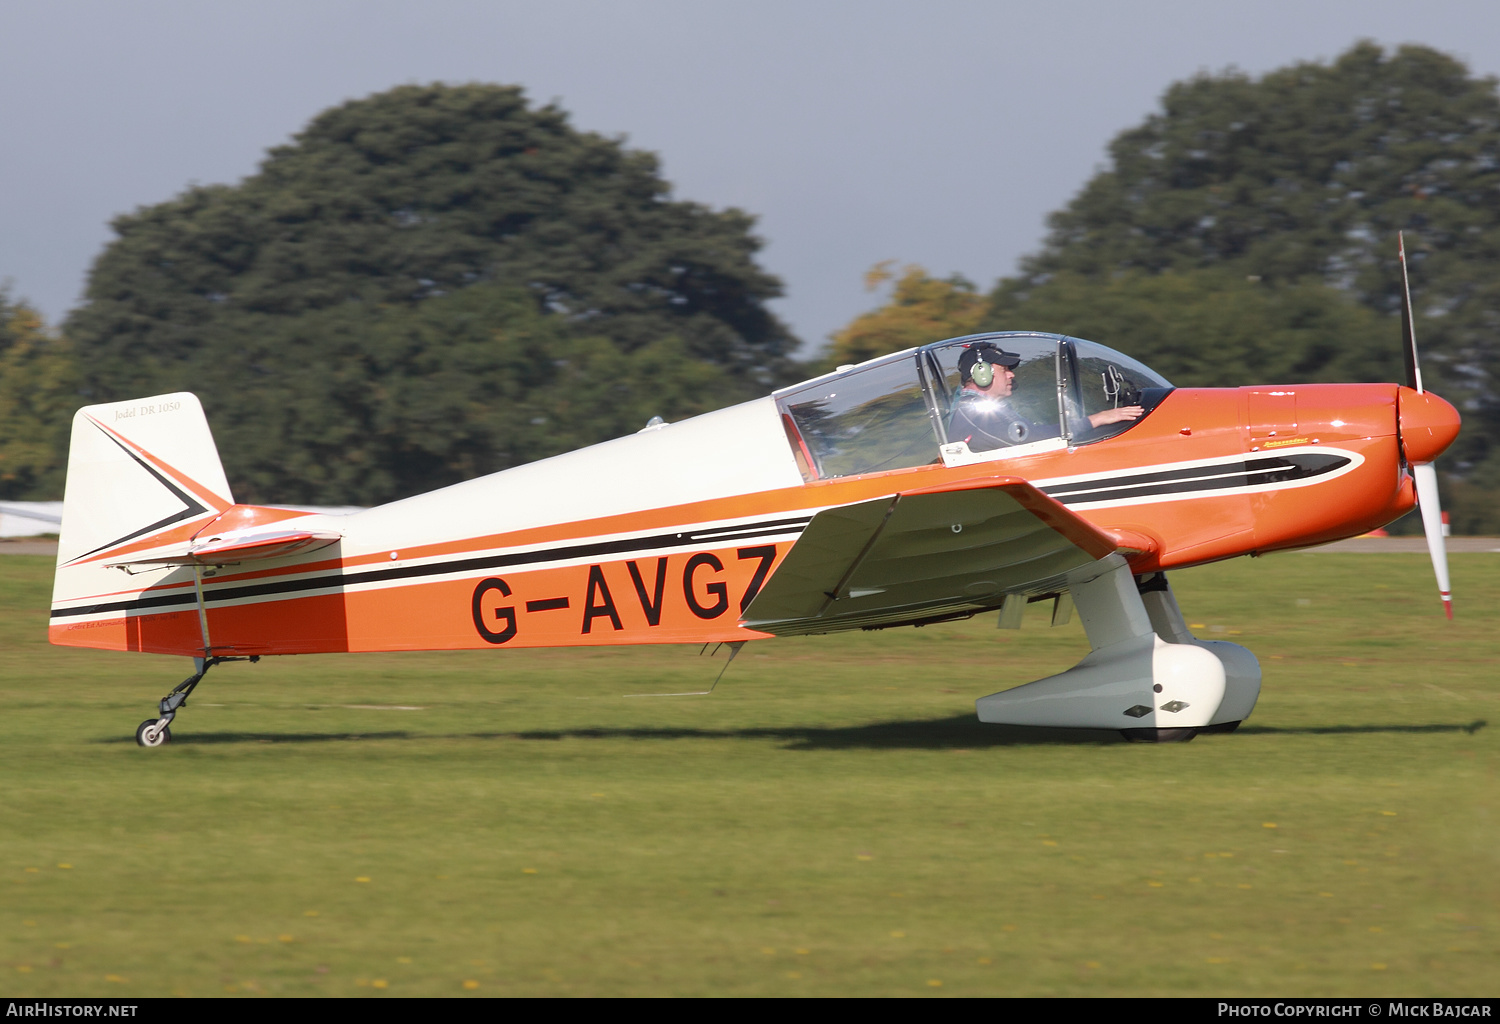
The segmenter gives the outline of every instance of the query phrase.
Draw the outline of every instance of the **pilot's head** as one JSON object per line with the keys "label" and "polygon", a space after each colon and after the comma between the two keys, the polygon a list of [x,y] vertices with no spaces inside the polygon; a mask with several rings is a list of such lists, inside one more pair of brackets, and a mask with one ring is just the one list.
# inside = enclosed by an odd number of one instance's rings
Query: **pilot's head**
{"label": "pilot's head", "polygon": [[1009,352],[990,342],[978,342],[966,346],[958,359],[957,366],[960,373],[962,385],[995,397],[1003,397],[1010,395],[1010,383],[1014,378],[1013,369],[1021,362],[1018,354]]}

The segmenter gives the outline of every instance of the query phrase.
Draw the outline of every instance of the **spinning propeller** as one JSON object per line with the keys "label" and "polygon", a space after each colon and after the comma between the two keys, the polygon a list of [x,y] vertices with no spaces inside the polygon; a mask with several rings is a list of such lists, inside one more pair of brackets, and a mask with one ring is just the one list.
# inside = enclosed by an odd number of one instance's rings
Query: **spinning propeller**
{"label": "spinning propeller", "polygon": [[1444,411],[1437,403],[1446,408],[1449,417],[1453,414],[1452,407],[1435,396],[1428,396],[1423,387],[1414,334],[1414,324],[1403,235],[1398,232],[1398,250],[1402,275],[1402,325],[1407,386],[1416,392],[1416,400],[1401,395],[1398,423],[1404,450],[1411,465],[1428,547],[1447,619],[1453,619],[1451,591],[1435,467],[1432,460],[1441,449],[1431,450],[1430,440]]}

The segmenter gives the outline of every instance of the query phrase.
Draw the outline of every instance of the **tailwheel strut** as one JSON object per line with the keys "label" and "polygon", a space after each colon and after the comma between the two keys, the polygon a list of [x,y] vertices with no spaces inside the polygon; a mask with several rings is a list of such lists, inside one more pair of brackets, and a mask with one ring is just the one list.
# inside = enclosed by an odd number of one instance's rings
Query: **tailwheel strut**
{"label": "tailwheel strut", "polygon": [[195,673],[176,686],[159,703],[160,718],[148,719],[138,726],[135,736],[138,745],[149,748],[160,747],[171,740],[170,724],[187,701],[189,696],[211,668],[222,663],[244,661],[255,663],[260,660],[258,654],[247,657],[194,657]]}

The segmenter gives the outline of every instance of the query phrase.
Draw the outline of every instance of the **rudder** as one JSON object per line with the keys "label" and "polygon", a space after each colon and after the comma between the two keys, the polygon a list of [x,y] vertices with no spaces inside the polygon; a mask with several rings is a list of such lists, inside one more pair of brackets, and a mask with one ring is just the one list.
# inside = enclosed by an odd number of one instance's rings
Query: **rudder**
{"label": "rudder", "polygon": [[[73,419],[53,597],[53,612],[103,594],[133,589],[125,576],[104,567],[113,560],[186,540],[234,503],[203,409],[195,394],[181,392],[122,402],[89,406],[78,410]],[[118,646],[102,637],[62,639],[54,632],[53,641],[88,646]]]}

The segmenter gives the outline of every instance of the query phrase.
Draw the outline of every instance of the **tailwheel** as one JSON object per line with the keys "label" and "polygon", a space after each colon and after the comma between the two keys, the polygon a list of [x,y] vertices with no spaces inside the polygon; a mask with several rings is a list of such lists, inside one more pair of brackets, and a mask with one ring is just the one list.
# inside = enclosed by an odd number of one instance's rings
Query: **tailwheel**
{"label": "tailwheel", "polygon": [[195,688],[211,668],[222,663],[240,661],[259,662],[259,655],[245,657],[229,657],[217,656],[194,659],[195,672],[176,687],[158,703],[161,718],[145,720],[136,730],[136,741],[140,746],[151,748],[161,746],[171,740],[169,725],[178,714]]}
{"label": "tailwheel", "polygon": [[149,719],[144,721],[138,726],[135,736],[138,745],[149,748],[159,747],[171,741],[170,727],[165,723],[161,723],[161,719]]}

